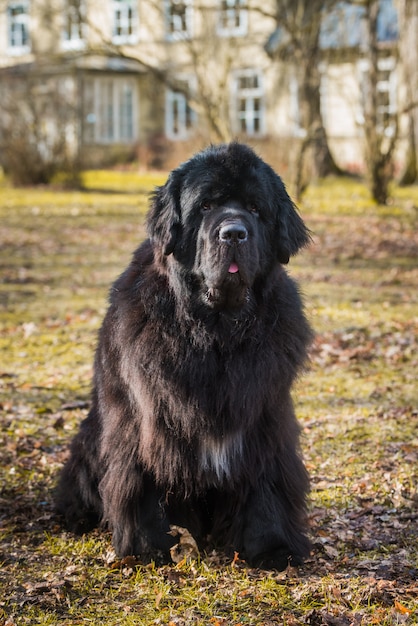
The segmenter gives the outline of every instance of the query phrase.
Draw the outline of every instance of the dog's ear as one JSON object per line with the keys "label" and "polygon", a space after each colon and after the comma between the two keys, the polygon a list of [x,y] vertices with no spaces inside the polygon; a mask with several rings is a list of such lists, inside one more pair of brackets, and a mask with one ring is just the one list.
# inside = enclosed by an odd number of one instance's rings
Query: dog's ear
{"label": "dog's ear", "polygon": [[180,234],[181,221],[180,210],[180,178],[174,170],[170,175],[166,183],[162,186],[157,188],[153,194],[150,207],[147,218],[147,228],[148,234],[154,247],[158,248],[166,256],[172,254],[174,250]]}
{"label": "dog's ear", "polygon": [[278,226],[277,253],[278,260],[283,264],[288,264],[290,256],[295,255],[299,250],[307,245],[311,242],[311,238],[310,233],[299,214],[297,208],[288,195],[284,186],[280,178],[278,176],[278,194],[277,198],[278,204]]}

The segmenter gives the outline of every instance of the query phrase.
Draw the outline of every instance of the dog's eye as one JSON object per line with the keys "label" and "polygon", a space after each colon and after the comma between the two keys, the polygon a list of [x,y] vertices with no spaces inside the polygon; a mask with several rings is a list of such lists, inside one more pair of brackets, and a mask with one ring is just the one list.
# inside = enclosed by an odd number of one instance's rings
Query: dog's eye
{"label": "dog's eye", "polygon": [[250,203],[249,207],[248,207],[250,211],[251,212],[258,215],[260,211],[258,205],[255,203]]}
{"label": "dog's eye", "polygon": [[206,212],[211,210],[212,206],[211,202],[207,200],[204,200],[201,204],[201,209]]}

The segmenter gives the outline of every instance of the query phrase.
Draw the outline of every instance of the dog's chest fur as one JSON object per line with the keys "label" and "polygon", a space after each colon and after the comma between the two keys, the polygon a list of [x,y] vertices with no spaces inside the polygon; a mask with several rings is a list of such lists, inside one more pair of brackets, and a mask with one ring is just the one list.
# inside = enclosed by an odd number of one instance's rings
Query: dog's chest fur
{"label": "dog's chest fur", "polygon": [[233,468],[242,457],[243,451],[243,434],[239,432],[233,435],[229,435],[220,439],[209,436],[207,436],[201,440],[198,459],[199,465],[199,470],[204,474],[213,475],[219,481],[230,478]]}

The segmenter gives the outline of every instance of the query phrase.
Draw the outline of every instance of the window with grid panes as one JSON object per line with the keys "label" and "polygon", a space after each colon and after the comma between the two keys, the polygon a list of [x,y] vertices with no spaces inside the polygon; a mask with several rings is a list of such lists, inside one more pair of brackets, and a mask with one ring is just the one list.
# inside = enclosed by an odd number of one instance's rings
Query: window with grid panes
{"label": "window with grid panes", "polygon": [[235,79],[235,99],[236,123],[238,132],[251,136],[261,135],[264,131],[264,94],[261,73],[257,70],[246,70],[236,74]]}
{"label": "window with grid panes", "polygon": [[222,36],[233,36],[244,35],[247,33],[248,25],[248,21],[247,0],[220,0],[218,27],[218,34]]}

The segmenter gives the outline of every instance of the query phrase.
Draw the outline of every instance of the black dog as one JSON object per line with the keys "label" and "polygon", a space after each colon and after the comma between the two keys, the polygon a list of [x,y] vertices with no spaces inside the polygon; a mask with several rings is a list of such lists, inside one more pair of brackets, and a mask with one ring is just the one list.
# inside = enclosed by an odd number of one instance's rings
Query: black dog
{"label": "black dog", "polygon": [[281,265],[310,241],[308,232],[275,172],[243,144],[234,143],[208,148],[172,172],[166,184],[155,192],[148,217],[149,238],[138,248],[129,267],[114,284],[110,296],[110,306],[101,329],[96,358],[92,409],[74,440],[58,489],[57,504],[70,529],[81,532],[102,521],[112,528],[114,548],[119,555],[136,555],[143,560],[167,558],[175,539],[168,533],[172,524],[187,528],[200,543],[209,535],[217,546],[238,551],[250,564],[283,569],[290,560],[297,565],[310,550],[306,533],[306,497],[309,479],[299,454],[299,433],[289,389],[304,362],[311,334],[296,287]]}

